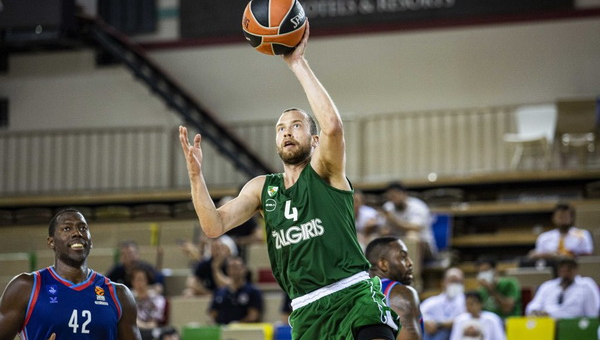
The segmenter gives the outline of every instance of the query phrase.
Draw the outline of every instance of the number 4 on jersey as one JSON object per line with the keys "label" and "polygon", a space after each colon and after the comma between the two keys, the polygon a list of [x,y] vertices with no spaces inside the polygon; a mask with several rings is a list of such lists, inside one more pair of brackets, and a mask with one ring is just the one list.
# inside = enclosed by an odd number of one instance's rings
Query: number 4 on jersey
{"label": "number 4 on jersey", "polygon": [[[81,315],[82,319],[86,319],[85,320],[81,326],[81,333],[84,334],[88,334],[90,333],[88,329],[86,328],[87,326],[91,321],[91,312],[88,310],[82,310]],[[68,326],[72,328],[73,328],[73,333],[77,333],[79,327],[78,316],[78,310],[74,309],[72,314],[70,318]]]}
{"label": "number 4 on jersey", "polygon": [[291,204],[291,200],[287,200],[285,205],[285,209],[284,214],[285,218],[289,219],[293,219],[295,221],[299,220],[298,219],[298,211],[296,207],[292,207]]}

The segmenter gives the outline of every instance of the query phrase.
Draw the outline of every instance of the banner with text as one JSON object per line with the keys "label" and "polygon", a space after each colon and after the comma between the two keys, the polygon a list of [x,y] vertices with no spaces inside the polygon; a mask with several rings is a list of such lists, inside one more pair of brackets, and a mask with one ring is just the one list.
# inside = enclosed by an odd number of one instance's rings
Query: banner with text
{"label": "banner with text", "polygon": [[[315,32],[320,28],[334,29],[342,32],[350,27],[355,32],[363,27],[366,31],[369,27],[406,23],[433,22],[440,20],[480,20],[489,17],[517,14],[537,13],[546,11],[568,9],[574,9],[574,0],[300,0]],[[238,36],[242,41],[241,25],[242,13],[249,0],[218,0],[214,1],[198,0],[180,0],[180,33],[182,38],[229,38]]]}

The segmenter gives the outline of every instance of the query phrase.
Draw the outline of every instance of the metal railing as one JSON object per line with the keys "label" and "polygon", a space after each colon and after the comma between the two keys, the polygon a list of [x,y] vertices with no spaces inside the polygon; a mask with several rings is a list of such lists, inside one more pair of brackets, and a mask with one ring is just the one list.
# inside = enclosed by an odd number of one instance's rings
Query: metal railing
{"label": "metal railing", "polygon": [[[165,127],[131,127],[133,128],[88,129],[57,131],[0,132],[0,195],[40,194],[82,192],[162,190],[184,189],[188,187],[188,179],[175,128]],[[480,173],[507,172],[511,150],[502,142],[503,134],[513,129],[512,115],[513,106],[375,115],[345,120],[347,152],[347,173],[354,183],[373,183],[399,179],[423,179],[435,172],[435,176],[460,176]],[[231,129],[244,138],[249,148],[261,155],[274,168],[280,170],[281,166],[274,145],[275,133],[275,120],[231,124]],[[205,163],[204,168],[205,177],[211,187],[236,187],[248,180],[245,174],[239,172],[209,144],[204,144]],[[538,165],[531,161],[523,166],[534,168]]]}

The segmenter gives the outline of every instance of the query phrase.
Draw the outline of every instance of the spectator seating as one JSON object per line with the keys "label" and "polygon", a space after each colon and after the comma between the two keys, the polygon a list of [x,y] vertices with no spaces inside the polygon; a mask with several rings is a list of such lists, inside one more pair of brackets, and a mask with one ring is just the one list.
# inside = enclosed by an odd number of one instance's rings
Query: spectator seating
{"label": "spectator seating", "polygon": [[273,328],[272,324],[268,323],[232,323],[222,328],[222,340],[258,340],[273,339]]}
{"label": "spectator seating", "polygon": [[555,340],[555,334],[556,328],[554,319],[547,317],[510,317],[506,319],[506,332],[507,340],[524,340],[528,339],[543,340]]}
{"label": "spectator seating", "polygon": [[287,325],[279,325],[274,328],[274,331],[273,340],[292,340],[291,333],[291,328],[290,326],[286,324]]}
{"label": "spectator seating", "polygon": [[30,253],[10,253],[8,254],[0,254],[0,267],[2,271],[2,275],[14,276],[20,273],[30,271]]}
{"label": "spectator seating", "polygon": [[518,267],[516,268],[509,268],[505,270],[505,275],[515,277],[520,283],[521,287],[525,287],[530,288],[534,292],[537,290],[538,286],[544,282],[549,280],[553,278],[553,271],[551,267],[538,268],[532,267]]}
{"label": "spectator seating", "polygon": [[556,340],[581,340],[588,339],[592,340],[598,338],[598,333],[600,325],[600,322],[598,318],[590,318],[580,317],[582,318],[562,319],[557,321],[557,335]]}
{"label": "spectator seating", "polygon": [[592,278],[594,280],[600,285],[600,256],[582,256],[577,259],[579,267],[579,275]]}
{"label": "spectator seating", "polygon": [[178,296],[182,294],[186,287],[186,282],[191,272],[189,269],[180,269],[178,270],[171,270],[163,272],[164,276],[164,295],[167,297],[173,297]]}
{"label": "spectator seating", "polygon": [[175,327],[181,328],[191,323],[192,324],[207,325],[213,323],[208,312],[212,300],[211,296],[201,296],[199,297],[170,297],[170,317],[171,325]]}
{"label": "spectator seating", "polygon": [[218,326],[208,326],[192,325],[182,327],[181,336],[181,340],[221,340],[221,328]]}

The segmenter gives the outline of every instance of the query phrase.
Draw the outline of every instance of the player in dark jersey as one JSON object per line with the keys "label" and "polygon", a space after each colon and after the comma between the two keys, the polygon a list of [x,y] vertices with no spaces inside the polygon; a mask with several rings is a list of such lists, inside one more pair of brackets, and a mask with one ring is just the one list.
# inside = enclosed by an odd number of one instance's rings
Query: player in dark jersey
{"label": "player in dark jersey", "polygon": [[397,237],[381,237],[370,242],[367,246],[365,253],[367,258],[371,264],[370,275],[381,277],[382,283],[382,290],[386,298],[388,304],[399,316],[402,328],[398,334],[397,340],[421,340],[424,333],[424,325],[419,306],[419,301],[418,294],[414,288],[409,286],[413,280],[412,261],[409,256],[408,250],[405,244]]}
{"label": "player in dark jersey", "polygon": [[276,147],[284,166],[284,173],[255,177],[246,184],[237,197],[217,209],[208,191],[202,172],[203,158],[200,146],[201,136],[197,134],[190,146],[186,128],[180,126],[180,140],[186,159],[192,190],[193,203],[201,225],[208,237],[217,237],[246,221],[259,211],[265,218],[268,251],[275,278],[292,300],[291,326],[294,339],[350,339],[365,340],[382,339],[393,340],[398,327],[393,321],[391,310],[385,303],[378,278],[370,278],[367,272],[369,265],[358,243],[354,224],[353,189],[345,174],[345,144],[342,120],[333,101],[312,71],[304,57],[309,33],[308,25],[304,38],[294,51],[282,58],[301,84],[321,129],[319,134],[315,121],[301,109],[295,108],[285,110],[276,124]]}
{"label": "player in dark jersey", "polygon": [[0,340],[13,340],[18,333],[22,340],[80,340],[137,340],[141,339],[136,323],[136,304],[128,288],[121,284],[114,283],[87,266],[87,258],[92,247],[91,235],[85,218],[77,209],[66,209],[57,213],[50,222],[47,244],[55,253],[55,265],[30,273],[23,273],[15,277],[6,288],[0,301]]}

